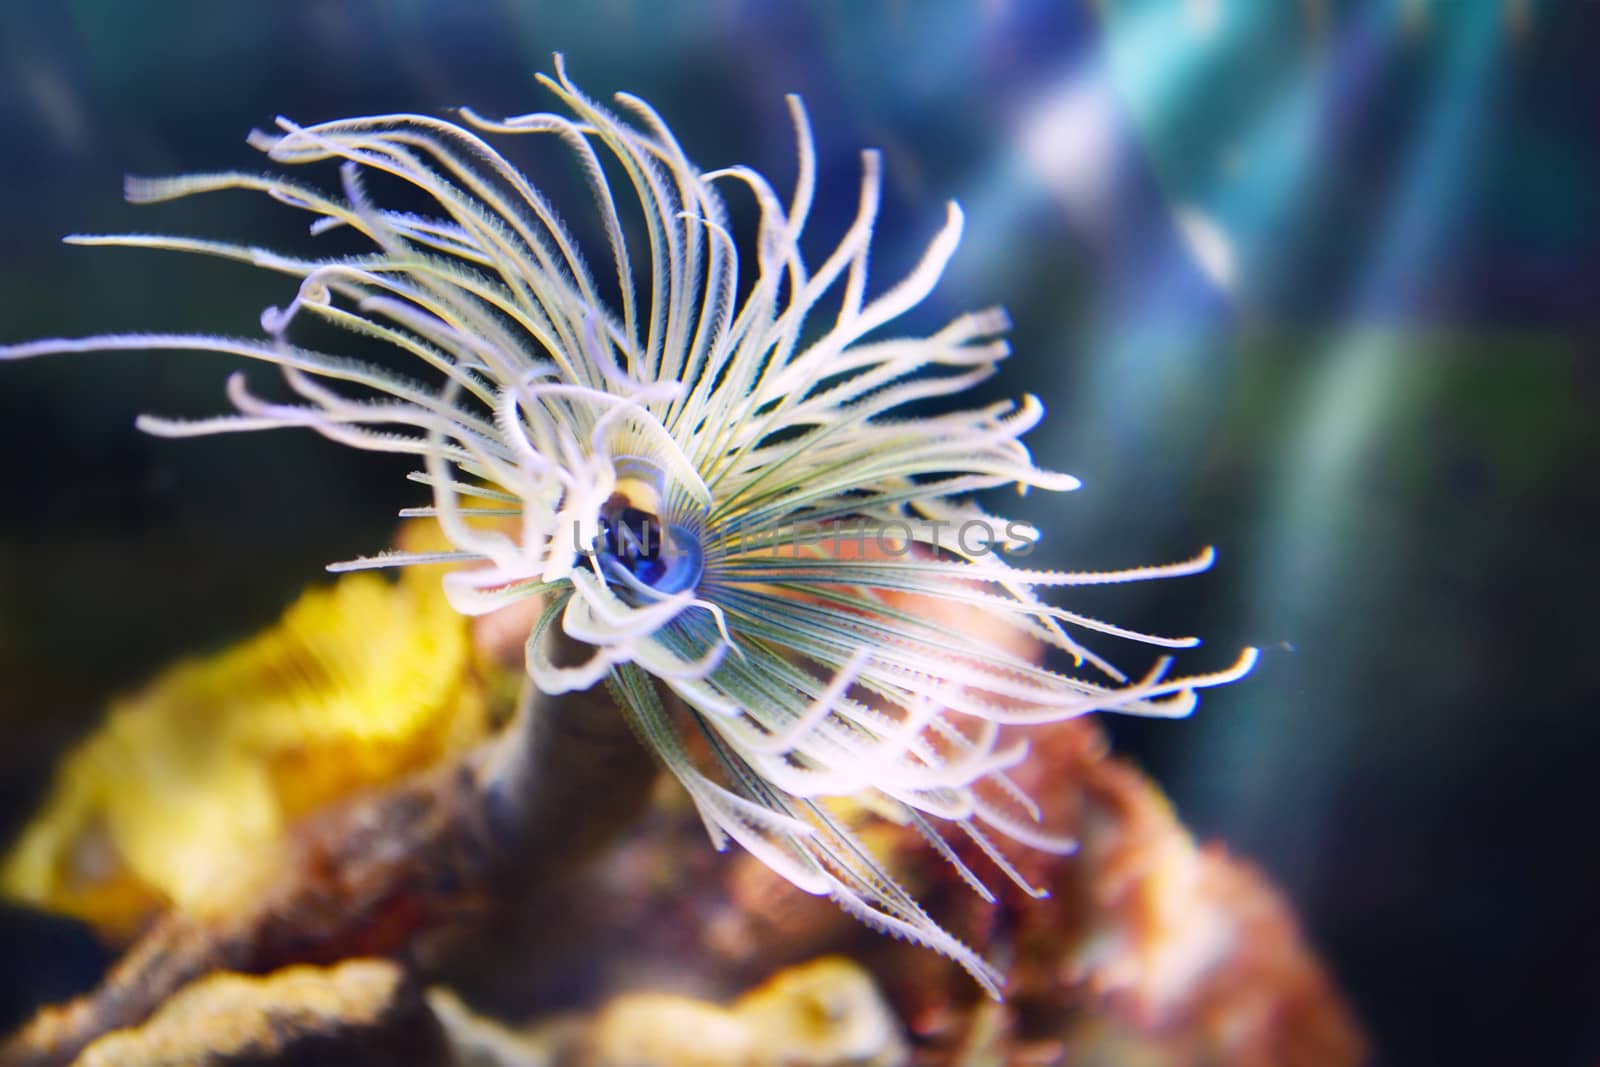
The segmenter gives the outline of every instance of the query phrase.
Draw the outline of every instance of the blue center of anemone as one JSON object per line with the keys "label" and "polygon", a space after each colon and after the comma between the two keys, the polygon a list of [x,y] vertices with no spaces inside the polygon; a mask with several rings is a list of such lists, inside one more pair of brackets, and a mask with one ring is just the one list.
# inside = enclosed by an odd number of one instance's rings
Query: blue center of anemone
{"label": "blue center of anemone", "polygon": [[[618,578],[627,577],[661,594],[673,594],[694,587],[700,580],[704,565],[704,551],[696,532],[683,526],[663,521],[654,513],[635,506],[618,495],[601,512],[599,547],[602,564],[608,575]],[[623,578],[623,586],[631,584]]]}

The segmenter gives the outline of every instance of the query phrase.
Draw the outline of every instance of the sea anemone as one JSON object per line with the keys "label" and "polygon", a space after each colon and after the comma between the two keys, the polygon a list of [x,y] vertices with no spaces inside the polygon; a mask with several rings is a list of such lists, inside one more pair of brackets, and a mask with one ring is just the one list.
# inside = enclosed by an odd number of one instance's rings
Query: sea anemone
{"label": "sea anemone", "polygon": [[[1004,557],[1030,549],[1037,531],[981,510],[969,497],[1000,486],[1070,491],[1074,478],[1037,468],[1019,439],[1043,415],[1037,399],[926,414],[994,373],[1007,352],[1003,311],[965,313],[928,337],[888,335],[889,326],[928,296],[958,244],[963,216],[956,204],[909,275],[869,295],[868,255],[880,194],[879,155],[864,151],[856,217],[822,265],[809,269],[799,248],[817,177],[812,134],[799,98],[787,98],[798,147],[798,176],[787,202],[752,168],[696,169],[658,114],[636,96],[616,96],[623,118],[577,91],[557,58],[555,78],[539,78],[569,112],[491,120],[463,110],[458,123],[416,115],[380,115],[253,133],[249,142],[279,165],[340,161],[338,195],[283,177],[234,172],[127,181],[130,201],[160,201],[224,189],[252,189],[315,216],[310,231],[353,230],[372,244],[361,254],[301,259],[253,246],[159,235],[73,236],[70,242],[197,252],[241,261],[301,279],[293,301],[262,313],[265,340],[178,334],[123,334],[37,341],[0,348],[3,358],[116,349],[199,349],[262,360],[279,368],[297,403],[263,400],[235,373],[227,389],[237,414],[189,423],[141,417],[144,431],[172,437],[299,426],[359,448],[418,455],[436,516],[454,551],[386,554],[332,566],[334,570],[456,562],[443,581],[453,606],[473,615],[538,596],[543,606],[527,640],[528,699],[608,685],[622,713],[688,791],[718,849],[733,839],[803,891],[829,895],[858,919],[951,956],[997,997],[1003,979],[989,964],[933,921],[859,840],[837,800],[916,828],[980,895],[993,896],[945,837],[961,834],[1011,879],[1035,894],[990,836],[1053,852],[1071,851],[1007,774],[1028,752],[1003,726],[1046,723],[1100,710],[1181,717],[1195,706],[1195,691],[1245,675],[1254,650],[1220,672],[1169,678],[1166,656],[1134,680],[1077,641],[1084,631],[1169,649],[1198,642],[1137,633],[1042,601],[1039,590],[1150,580],[1204,571],[1211,551],[1179,563],[1090,574],[1021,569]],[[577,160],[606,239],[603,287],[544,194],[485,141],[482,134],[554,136]],[[387,344],[415,360],[426,381],[291,342],[290,327],[307,317]],[[740,283],[740,246],[722,193],[740,185],[759,210],[752,281]],[[381,208],[363,187],[367,171],[402,179],[431,205],[422,213]],[[1031,640],[1066,652],[1077,674],[1046,669],[1016,649]]]}

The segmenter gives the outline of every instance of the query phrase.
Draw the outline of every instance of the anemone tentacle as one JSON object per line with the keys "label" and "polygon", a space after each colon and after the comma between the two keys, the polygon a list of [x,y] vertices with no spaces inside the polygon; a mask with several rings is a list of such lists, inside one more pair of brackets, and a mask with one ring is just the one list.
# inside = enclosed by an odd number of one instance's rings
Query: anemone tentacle
{"label": "anemone tentacle", "polygon": [[[1025,892],[1037,894],[989,835],[1052,852],[1071,849],[1007,775],[1028,753],[1002,726],[1048,722],[1102,710],[1151,715],[1187,714],[1199,689],[1234,681],[1252,668],[1253,649],[1223,670],[1171,678],[1167,658],[1132,680],[1075,636],[1087,632],[1173,651],[1199,642],[1135,632],[1044,601],[1046,590],[1167,579],[1206,570],[1213,557],[1096,573],[1015,568],[1004,552],[1032,545],[1038,531],[975,506],[969,496],[1002,485],[1067,492],[1077,480],[1036,466],[1020,439],[1044,414],[1036,398],[926,417],[906,414],[915,401],[957,395],[993,374],[1008,352],[1004,311],[967,312],[926,338],[885,333],[932,291],[959,242],[964,219],[956,204],[907,276],[873,292],[867,270],[882,178],[878,154],[863,152],[857,212],[833,251],[812,271],[799,250],[817,179],[815,141],[799,98],[787,98],[798,150],[798,175],[788,201],[748,166],[700,173],[656,112],[623,93],[615,113],[576,89],[558,56],[554,77],[539,77],[568,112],[491,119],[463,109],[457,122],[403,113],[302,125],[284,119],[249,141],[278,165],[337,164],[338,193],[278,176],[233,172],[127,182],[128,199],[145,203],[242,188],[312,215],[311,234],[352,230],[372,244],[364,253],[308,259],[229,241],[148,235],[72,236],[72,243],[163,249],[230,259],[300,279],[291,301],[262,313],[264,340],[181,334],[121,334],[0,346],[0,359],[111,349],[202,349],[276,365],[295,403],[261,400],[237,375],[228,388],[235,415],[189,423],[144,418],[142,428],[168,437],[301,426],[358,448],[420,455],[433,503],[407,512],[437,517],[454,552],[380,555],[331,566],[335,570],[457,562],[445,585],[457,609],[477,614],[530,595],[548,598],[528,641],[529,678],[548,694],[608,683],[627,718],[689,792],[718,848],[734,840],[806,892],[830,895],[858,919],[951,956],[998,996],[1001,976],[924,913],[826,802],[847,796],[917,829],[981,896],[995,895],[943,836],[953,829]],[[547,197],[492,147],[485,137],[554,137],[572,154],[605,237],[601,274],[620,291],[614,307]],[[298,320],[314,319],[412,356],[425,381],[290,341]],[[740,253],[722,190],[739,188],[758,208],[754,280],[740,292]],[[430,214],[383,209],[365,191],[366,173],[402,180],[431,203]],[[1080,673],[1055,672],[1014,651],[1007,633],[1070,653]],[[662,693],[676,694],[710,755],[697,755]],[[588,645],[586,661],[556,665],[551,640]],[[851,523],[877,532],[845,549]],[[958,612],[982,620],[978,631],[947,621]],[[638,212],[644,246],[622,221]]]}

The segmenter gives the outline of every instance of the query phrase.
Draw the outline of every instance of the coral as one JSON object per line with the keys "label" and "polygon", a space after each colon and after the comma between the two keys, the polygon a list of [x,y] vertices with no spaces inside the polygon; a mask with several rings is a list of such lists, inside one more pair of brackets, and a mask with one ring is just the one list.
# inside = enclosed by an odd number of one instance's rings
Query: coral
{"label": "coral", "polygon": [[624,994],[609,1001],[588,1024],[577,1044],[576,1062],[584,1067],[630,1067],[641,1064],[681,1067],[899,1067],[906,1062],[907,1048],[898,1024],[870,976],[849,961],[828,957],[785,970],[739,998],[728,1008],[681,995],[654,993]]}
{"label": "coral", "polygon": [[221,973],[196,981],[167,1000],[140,1028],[113,1032],[92,1043],[75,1061],[75,1067],[224,1067],[266,1063],[340,1064],[349,1067],[379,1067],[399,1063],[420,1067],[447,1067],[452,1057],[442,1029],[418,991],[394,965],[374,960],[353,960],[328,968],[297,966],[260,978]]}
{"label": "coral", "polygon": [[[825,899],[801,892],[753,853],[720,856],[699,846],[696,808],[657,774],[650,754],[595,692],[542,700],[497,734],[426,769],[394,772],[297,817],[285,815],[270,860],[179,907],[167,907],[91,995],[45,1010],[0,1048],[5,1063],[64,1064],[85,1049],[127,1057],[187,1046],[174,1029],[212,972],[271,975],[285,968],[382,955],[414,981],[448,983],[501,1016],[535,1021],[530,1030],[500,1028],[439,990],[430,999],[463,1057],[471,1044],[501,1047],[501,1063],[825,1063],[849,1050],[899,1063],[903,1030],[910,1062],[1337,1067],[1361,1061],[1363,1041],[1280,897],[1259,875],[1217,846],[1197,846],[1157,789],[1131,765],[1111,755],[1099,726],[1082,718],[1032,730],[1033,757],[1012,773],[1039,804],[1042,824],[1079,841],[1075,856],[1028,852],[1017,861],[1018,881],[1049,890],[1047,897],[1003,886],[992,905],[972,894],[957,865],[981,861],[984,850],[971,840],[951,856],[915,827],[883,819],[859,799],[830,801],[829,816],[861,836],[890,874],[995,963],[1007,986],[1003,1005],[985,1000],[948,960],[873,936]],[[384,603],[403,618],[340,633],[351,644],[400,632],[426,644],[428,630],[471,635],[463,680],[516,669],[518,631],[538,605],[523,601],[473,623],[420,606],[398,586]],[[313,971],[298,978],[216,986],[261,993],[257,1006],[235,999],[237,1025],[218,1049],[267,1049],[228,1037],[273,1032],[272,990],[303,990]],[[527,778],[511,793],[492,769],[514,750]],[[926,615],[960,609],[902,594],[893,607]],[[138,734],[159,767],[169,732]],[[212,802],[198,779],[179,779],[199,804]],[[690,1047],[673,1044],[678,1029],[707,1036]],[[771,973],[841,951],[853,962],[835,959]],[[1038,649],[1019,639],[1010,652],[1032,658]],[[301,1030],[339,1028],[332,1015]],[[287,1063],[289,1045],[260,1059]],[[234,650],[216,662],[256,662]],[[221,714],[244,715],[242,699]]]}
{"label": "coral", "polygon": [[995,908],[975,901],[930,844],[908,828],[881,831],[874,844],[896,876],[1004,970],[1007,1001],[986,1003],[948,965],[902,944],[876,942],[825,902],[797,891],[752,857],[698,864],[680,851],[697,829],[692,812],[665,797],[648,819],[572,882],[536,891],[527,905],[529,915],[563,915],[559,933],[535,922],[507,951],[532,953],[523,987],[550,994],[573,977],[602,988],[670,985],[714,994],[755,980],[771,966],[840,950],[869,967],[913,1037],[916,1063],[1149,1063],[1172,1067],[1225,1063],[1242,1067],[1351,1067],[1364,1061],[1365,1041],[1328,977],[1304,941],[1284,900],[1259,874],[1215,845],[1200,847],[1177,821],[1166,799],[1136,768],[1110,754],[1098,726],[1079,720],[1036,733],[1038,777],[1029,782],[1050,820],[1080,837],[1080,852],[1073,857],[1035,857],[1022,872],[1051,891],[1046,899],[1004,892]]}
{"label": "coral", "polygon": [[183,988],[216,970],[261,974],[299,963],[328,963],[373,954],[426,962],[431,951],[447,952],[450,939],[490,909],[499,848],[485,827],[470,760],[413,777],[384,791],[351,797],[302,821],[286,841],[271,878],[238,884],[232,896],[210,898],[199,912],[172,911],[163,915],[119,960],[97,989],[76,1000],[43,1009],[23,1029],[0,1045],[0,1063],[64,1064],[105,1033],[140,1024]]}
{"label": "coral", "polygon": [[[460,754],[487,735],[491,725],[492,669],[480,669],[466,623],[451,609],[433,577],[419,571],[394,584],[370,575],[352,575],[301,596],[274,626],[213,656],[179,662],[132,696],[113,701],[103,725],[65,757],[45,802],[0,866],[0,891],[12,898],[89,920],[114,937],[124,938],[169,906],[192,911],[272,867],[291,823],[331,802]],[[438,535],[420,522],[404,529],[402,544],[425,545]]]}

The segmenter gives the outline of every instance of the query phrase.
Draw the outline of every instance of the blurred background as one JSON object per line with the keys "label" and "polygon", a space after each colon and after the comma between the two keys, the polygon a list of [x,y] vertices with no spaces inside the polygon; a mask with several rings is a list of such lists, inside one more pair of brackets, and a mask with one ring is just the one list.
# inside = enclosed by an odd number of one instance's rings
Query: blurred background
{"label": "blurred background", "polygon": [[[702,167],[752,163],[785,190],[795,168],[783,93],[803,93],[820,143],[817,248],[829,247],[853,214],[860,147],[882,148],[888,177],[873,266],[881,286],[912,264],[954,196],[967,211],[967,238],[942,286],[911,324],[932,327],[961,310],[1003,303],[1015,318],[1015,355],[993,394],[1038,393],[1052,414],[1029,439],[1037,459],[1086,483],[1075,495],[997,501],[1045,531],[1039,566],[1107,569],[1219,550],[1211,574],[1073,602],[1132,627],[1206,635],[1194,669],[1224,665],[1244,643],[1266,649],[1257,671],[1180,723],[1112,722],[1116,743],[1160,780],[1195,833],[1254,861],[1285,889],[1387,1063],[1593,1064],[1600,1055],[1600,803],[1596,803],[1600,468],[1600,198],[1600,5],[1573,0],[994,0],[954,3],[554,2],[143,3],[9,0],[0,9],[0,340],[136,329],[258,333],[258,312],[291,296],[285,279],[160,253],[64,248],[66,232],[176,231],[307,248],[301,215],[242,193],[137,209],[120,202],[121,176],[260,166],[243,135],[281,113],[303,122],[387,111],[522,113],[551,103],[531,79],[559,49],[588,93],[630,90],[655,104]],[[37,801],[58,753],[91,726],[105,701],[181,654],[213,650],[269,622],[324,565],[386,544],[396,508],[420,501],[401,464],[295,434],[162,442],[133,431],[137,412],[195,415],[222,410],[226,359],[189,353],[64,358],[0,367],[0,833],[10,835]],[[17,929],[0,978],[3,1022],[80,983],[102,959],[80,930],[6,921]]]}

